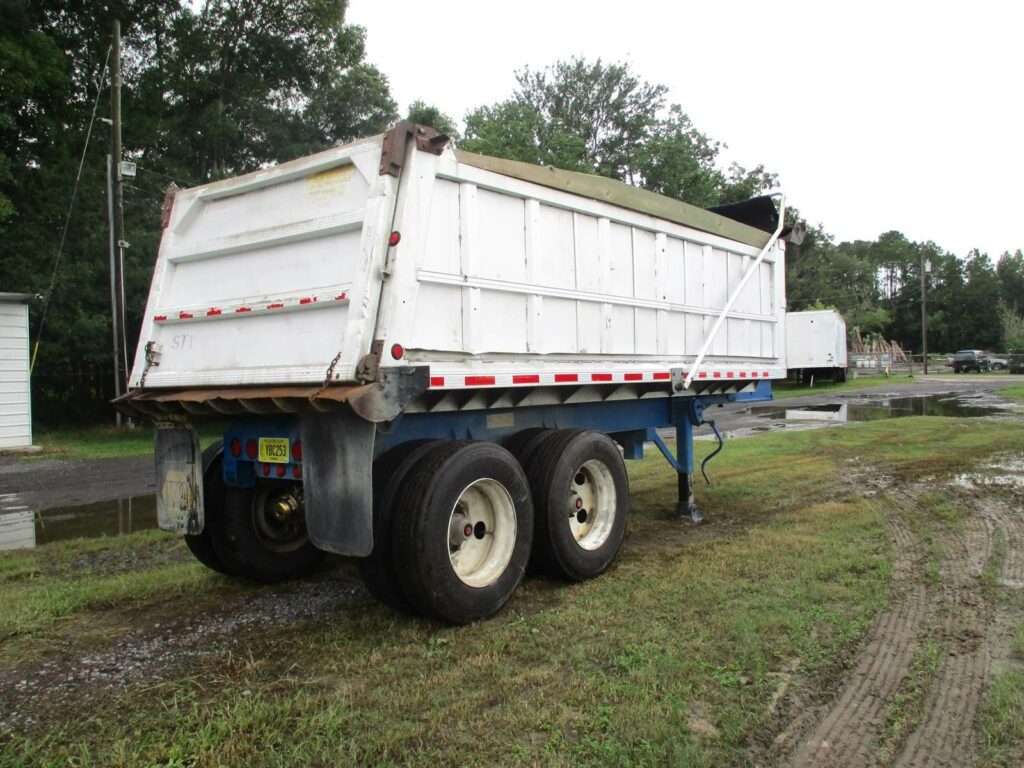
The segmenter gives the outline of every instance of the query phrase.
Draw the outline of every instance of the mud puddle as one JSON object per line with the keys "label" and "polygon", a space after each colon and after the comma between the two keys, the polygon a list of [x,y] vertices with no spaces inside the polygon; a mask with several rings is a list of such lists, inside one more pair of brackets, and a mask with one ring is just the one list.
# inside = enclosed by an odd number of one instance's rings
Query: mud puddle
{"label": "mud puddle", "polygon": [[115,536],[157,527],[156,502],[155,495],[144,495],[89,504],[60,507],[34,512],[23,506],[17,508],[10,504],[0,514],[0,551],[29,548],[48,543],[71,539],[106,536]]}
{"label": "mud puddle", "polygon": [[771,420],[802,421],[860,422],[912,416],[975,417],[1014,416],[1012,408],[979,398],[965,398],[959,395],[937,394],[932,395],[883,398],[867,402],[847,402],[789,408],[777,406],[754,407],[749,410],[752,415],[765,417]]}

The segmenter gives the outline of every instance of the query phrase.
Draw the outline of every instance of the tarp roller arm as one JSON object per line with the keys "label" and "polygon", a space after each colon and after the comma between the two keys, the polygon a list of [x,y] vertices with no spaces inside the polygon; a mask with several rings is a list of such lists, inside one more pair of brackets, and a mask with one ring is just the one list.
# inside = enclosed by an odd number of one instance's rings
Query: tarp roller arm
{"label": "tarp roller arm", "polygon": [[780,193],[776,193],[780,200],[778,223],[771,237],[761,250],[754,261],[746,271],[738,286],[733,290],[725,306],[717,318],[700,351],[689,371],[684,382],[685,388],[689,388],[728,314],[732,309],[739,296],[766,256],[776,244],[784,228],[785,218],[785,196]]}

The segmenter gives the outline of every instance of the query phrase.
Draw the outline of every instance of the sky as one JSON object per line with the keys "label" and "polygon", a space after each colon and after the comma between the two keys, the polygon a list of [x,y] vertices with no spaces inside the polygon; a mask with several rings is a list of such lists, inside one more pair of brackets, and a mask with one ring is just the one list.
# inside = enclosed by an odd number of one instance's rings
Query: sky
{"label": "sky", "polygon": [[913,2],[906,0],[842,2],[690,1],[518,0],[514,3],[457,0],[431,4],[406,0],[349,0],[348,21],[367,28],[367,60],[385,72],[401,111],[419,98],[461,121],[468,110],[508,98],[516,86],[514,72],[526,65],[536,69],[573,56],[627,62],[642,79],[669,87],[668,102],[680,104],[701,132],[728,145],[721,160],[751,167],[762,164],[779,176],[781,188],[810,224],[821,224],[839,240],[870,239],[894,229],[917,241],[930,240],[962,257],[975,247],[995,258],[1006,250],[1024,249],[1024,45],[1024,2]]}

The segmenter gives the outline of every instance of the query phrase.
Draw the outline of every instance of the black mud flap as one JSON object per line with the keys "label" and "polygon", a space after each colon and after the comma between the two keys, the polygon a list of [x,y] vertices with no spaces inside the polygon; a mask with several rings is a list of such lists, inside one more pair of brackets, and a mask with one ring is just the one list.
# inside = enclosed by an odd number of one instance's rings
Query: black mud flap
{"label": "black mud flap", "polygon": [[339,411],[321,413],[310,411],[301,415],[300,426],[304,457],[303,467],[304,500],[308,534],[316,548],[348,556],[368,556],[373,546],[372,477],[373,450],[376,425],[360,417],[347,408]]}
{"label": "black mud flap", "polygon": [[204,524],[202,461],[198,434],[191,426],[176,424],[165,424],[157,423],[155,433],[156,494],[158,524],[161,529],[180,534],[197,535],[202,531]]}

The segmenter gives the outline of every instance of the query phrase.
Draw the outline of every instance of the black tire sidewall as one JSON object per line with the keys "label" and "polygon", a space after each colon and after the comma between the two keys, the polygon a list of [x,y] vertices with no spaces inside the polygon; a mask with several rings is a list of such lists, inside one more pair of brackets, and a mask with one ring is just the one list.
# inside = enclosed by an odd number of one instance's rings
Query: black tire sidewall
{"label": "black tire sidewall", "polygon": [[[503,607],[522,580],[529,556],[533,533],[533,511],[528,484],[521,468],[510,453],[496,444],[478,442],[464,445],[448,453],[439,466],[431,463],[428,455],[413,474],[423,473],[408,483],[397,501],[405,517],[404,524],[396,527],[396,555],[400,558],[399,573],[405,593],[423,612],[453,623],[466,623],[491,615]],[[515,510],[517,529],[512,555],[504,571],[492,584],[482,587],[469,586],[460,579],[452,566],[448,549],[448,528],[452,510],[461,493],[470,485],[481,478],[490,478],[501,484],[511,496]]]}
{"label": "black tire sidewall", "polygon": [[[619,551],[624,535],[627,520],[629,485],[623,460],[614,442],[603,433],[588,431],[574,436],[564,448],[546,474],[546,488],[534,488],[535,497],[544,499],[537,504],[537,536],[546,538],[558,572],[554,574],[575,581],[581,581],[595,577],[607,569]],[[609,469],[615,488],[614,518],[608,537],[602,545],[592,550],[582,548],[572,534],[566,509],[569,490],[576,472],[589,460],[599,460]]]}
{"label": "black tire sidewall", "polygon": [[398,610],[411,611],[413,607],[401,587],[396,568],[394,534],[395,504],[406,478],[422,458],[442,442],[437,440],[416,440],[399,445],[380,458],[374,467],[374,500],[373,549],[370,555],[359,560],[358,569],[366,587],[378,600]]}
{"label": "black tire sidewall", "polygon": [[263,582],[278,582],[306,575],[318,565],[324,553],[315,547],[307,536],[302,545],[287,552],[275,551],[266,545],[255,530],[252,505],[259,486],[250,488],[225,487],[223,510],[223,541],[216,536],[213,541],[225,565],[232,574]]}

